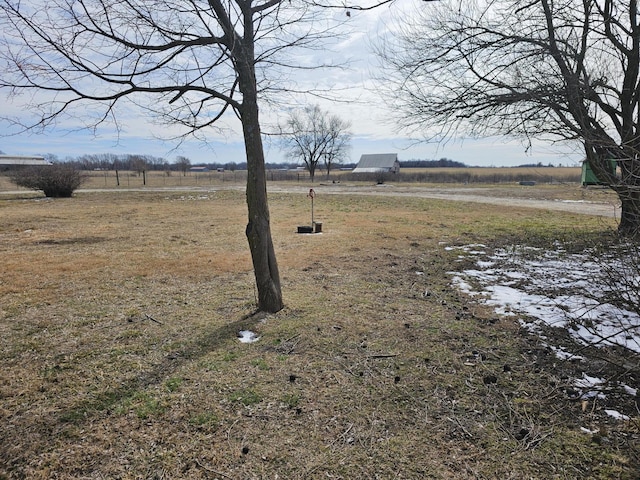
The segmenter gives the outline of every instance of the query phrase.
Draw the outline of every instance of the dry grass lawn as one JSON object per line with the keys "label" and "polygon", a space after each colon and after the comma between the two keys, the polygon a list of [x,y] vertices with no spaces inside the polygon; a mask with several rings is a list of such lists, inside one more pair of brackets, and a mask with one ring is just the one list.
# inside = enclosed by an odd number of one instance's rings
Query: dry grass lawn
{"label": "dry grass lawn", "polygon": [[[510,319],[502,319],[451,289],[448,272],[458,267],[456,253],[444,249],[449,245],[560,241],[605,231],[614,225],[607,219],[420,199],[335,195],[316,198],[316,218],[323,223],[323,235],[297,235],[295,230],[309,221],[309,200],[300,195],[272,194],[270,200],[273,230],[287,308],[275,315],[250,315],[255,307],[253,277],[244,231],[246,209],[242,192],[212,191],[81,193],[74,198],[54,201],[27,195],[0,197],[0,478],[57,479],[407,479],[638,478],[638,423],[605,421],[564,396],[559,365]],[[610,432],[604,442],[582,433],[579,428],[597,423]],[[236,333],[247,328],[261,336],[257,343],[240,344]]]}

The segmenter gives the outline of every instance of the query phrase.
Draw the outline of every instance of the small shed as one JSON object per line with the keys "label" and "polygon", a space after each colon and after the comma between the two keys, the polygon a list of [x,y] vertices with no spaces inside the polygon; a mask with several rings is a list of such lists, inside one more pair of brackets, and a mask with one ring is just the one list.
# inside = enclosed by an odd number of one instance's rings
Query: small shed
{"label": "small shed", "polygon": [[359,162],[353,172],[354,173],[399,173],[400,169],[400,164],[397,157],[397,153],[386,153],[384,154],[363,154],[361,157]]}
{"label": "small shed", "polygon": [[[588,160],[584,160],[582,164],[581,182],[582,186],[597,185],[605,185],[606,183],[599,180],[596,175],[593,171],[590,164]],[[611,173],[615,176],[617,164],[615,160],[609,160],[609,165]]]}

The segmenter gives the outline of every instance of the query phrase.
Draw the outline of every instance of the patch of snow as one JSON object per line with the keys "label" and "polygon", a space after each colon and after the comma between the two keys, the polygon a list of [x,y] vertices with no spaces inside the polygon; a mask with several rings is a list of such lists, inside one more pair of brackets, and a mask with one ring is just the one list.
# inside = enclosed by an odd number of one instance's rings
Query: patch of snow
{"label": "patch of snow", "polygon": [[486,249],[486,245],[482,244],[468,244],[470,245],[454,246],[445,247],[445,251],[461,250],[467,254],[476,255],[483,255],[487,253],[481,249]]}
{"label": "patch of snow", "polygon": [[477,264],[480,268],[488,268],[496,264],[492,261],[478,261]]}
{"label": "patch of snow", "polygon": [[606,380],[599,378],[590,376],[583,372],[583,377],[575,380],[575,386],[584,390],[581,398],[592,398],[596,397],[601,399],[607,397],[598,391],[599,388],[606,384]]}
{"label": "patch of snow", "polygon": [[[496,313],[509,316],[526,315],[541,323],[553,327],[566,328],[573,337],[582,344],[593,343],[603,346],[618,345],[640,353],[640,318],[638,314],[586,296],[583,292],[606,292],[603,285],[596,284],[602,265],[598,265],[583,254],[569,254],[560,249],[556,251],[548,251],[527,247],[498,250],[488,259],[479,259],[476,263],[477,268],[452,273],[452,283],[465,293],[484,297],[486,304],[494,306]],[[474,244],[466,247],[446,247],[476,254]],[[472,279],[483,287],[477,291],[472,288]]]}
{"label": "patch of snow", "polygon": [[604,409],[605,413],[610,416],[618,420],[620,420],[624,421],[629,420],[629,417],[615,410],[611,409]]}
{"label": "patch of snow", "polygon": [[601,385],[605,382],[605,380],[600,378],[591,376],[584,373],[583,374],[583,378],[576,382],[576,385],[588,388]]}
{"label": "patch of snow", "polygon": [[[567,350],[548,343],[548,339],[543,337],[543,327],[563,328],[578,344],[604,347],[615,345],[640,353],[640,317],[637,312],[618,307],[605,301],[611,282],[602,281],[603,265],[612,265],[615,272],[624,272],[624,284],[628,305],[639,303],[640,280],[628,265],[616,255],[594,261],[591,256],[583,253],[571,254],[561,248],[545,250],[539,248],[519,246],[498,250],[491,255],[486,254],[478,249],[479,245],[444,247],[449,250],[459,250],[476,259],[475,267],[461,272],[450,272],[452,285],[460,291],[477,298],[482,302],[493,307],[498,314],[506,316],[516,316],[521,326],[528,331],[541,337],[558,358],[569,360],[585,360],[582,356],[573,355]],[[576,380],[576,386],[587,393],[582,394],[587,397],[599,396],[598,390],[607,382],[602,379],[583,374],[582,378]],[[635,389],[621,385],[630,396],[638,394]]]}
{"label": "patch of snow", "polygon": [[461,291],[467,294],[472,296],[476,294],[475,293],[472,288],[471,285],[460,277],[456,275],[452,278],[452,282],[454,286],[455,286]]}
{"label": "patch of snow", "polygon": [[562,360],[584,360],[584,357],[579,355],[575,355],[564,350],[564,349],[550,345],[544,345],[546,346],[552,350],[556,356],[558,358]]}
{"label": "patch of snow", "polygon": [[592,435],[595,434],[599,433],[600,431],[599,429],[595,429],[591,430],[584,427],[580,427],[580,430],[584,433]]}
{"label": "patch of snow", "polygon": [[260,338],[257,334],[251,331],[247,330],[243,330],[238,333],[238,338],[241,343],[252,343],[258,341]]}

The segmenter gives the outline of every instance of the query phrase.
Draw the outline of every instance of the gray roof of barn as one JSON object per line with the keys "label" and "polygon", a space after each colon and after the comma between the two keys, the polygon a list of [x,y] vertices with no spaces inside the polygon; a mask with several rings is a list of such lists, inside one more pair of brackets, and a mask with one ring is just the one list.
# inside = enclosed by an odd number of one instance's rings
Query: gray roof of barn
{"label": "gray roof of barn", "polygon": [[6,155],[2,154],[4,155],[0,155],[0,165],[24,165],[22,166],[30,165],[49,165],[52,164],[44,159],[46,158],[39,156],[20,156]]}
{"label": "gray roof of barn", "polygon": [[397,153],[387,153],[385,154],[363,154],[357,166],[359,168],[393,168],[394,164],[397,160]]}

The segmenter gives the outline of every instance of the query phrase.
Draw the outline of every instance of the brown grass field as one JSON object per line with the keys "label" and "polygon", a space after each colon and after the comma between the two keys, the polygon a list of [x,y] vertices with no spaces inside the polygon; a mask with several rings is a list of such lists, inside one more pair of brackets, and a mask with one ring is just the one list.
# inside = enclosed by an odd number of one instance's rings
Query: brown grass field
{"label": "brown grass field", "polygon": [[[316,197],[316,219],[323,222],[322,235],[297,235],[295,227],[309,222],[309,200],[301,194],[270,194],[272,228],[287,307],[275,315],[252,315],[255,305],[253,276],[244,231],[246,212],[243,192],[211,189],[179,192],[80,192],[70,199],[50,200],[28,193],[0,196],[0,357],[0,479],[34,479],[587,479],[638,478],[639,421],[613,422],[595,404],[586,410],[563,394],[564,367],[511,319],[501,317],[451,288],[449,271],[463,267],[445,246],[484,243],[488,247],[521,243],[587,242],[616,228],[613,220],[554,212],[412,198],[336,195]],[[240,344],[236,333],[246,328],[259,334],[259,342]],[[596,437],[582,433],[580,426],[600,427],[606,434]]]}
{"label": "brown grass field", "polygon": [[[521,180],[532,180],[541,183],[564,183],[574,184],[579,181],[581,169],[577,167],[545,167],[479,168],[471,167],[467,168],[420,168],[402,169],[400,177],[388,176],[385,180],[389,182],[415,183],[420,184],[441,182],[445,179],[453,183],[462,183],[468,178],[473,183],[516,183]],[[246,171],[228,171],[221,172],[213,171],[202,173],[189,172],[185,175],[179,172],[171,172],[153,171],[147,172],[145,177],[135,172],[121,170],[116,177],[115,171],[84,171],[86,181],[82,188],[97,189],[119,189],[153,187],[158,188],[181,187],[199,187],[204,188],[228,184],[237,184],[246,181]],[[308,183],[308,172],[291,172],[267,171],[267,177],[269,181],[287,180]],[[330,178],[339,181],[345,178],[358,184],[358,177],[344,171],[333,170]],[[0,192],[18,189],[4,175],[0,175]],[[326,180],[326,173],[318,170],[316,177],[317,184]],[[370,184],[374,176],[363,182]]]}

